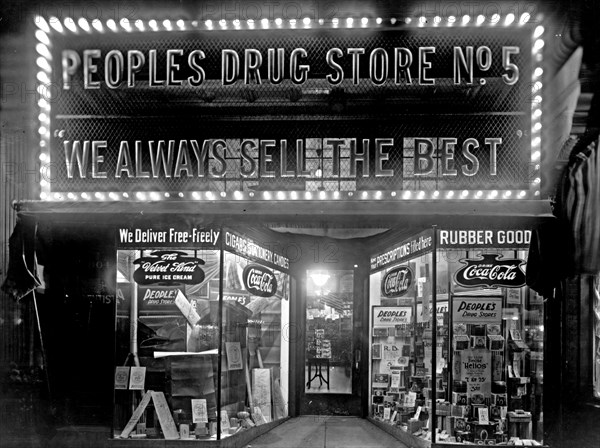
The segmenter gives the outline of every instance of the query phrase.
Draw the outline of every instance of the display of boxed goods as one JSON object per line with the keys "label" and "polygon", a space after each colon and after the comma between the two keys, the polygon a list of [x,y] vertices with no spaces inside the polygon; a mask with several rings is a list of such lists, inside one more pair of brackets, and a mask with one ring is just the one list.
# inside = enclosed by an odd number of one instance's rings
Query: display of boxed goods
{"label": "display of boxed goods", "polygon": [[[510,428],[520,440],[526,440],[527,429],[521,420],[527,416],[514,414],[523,407],[530,411],[531,419],[537,422],[529,439],[541,439],[543,433],[541,429],[540,383],[530,384],[535,379],[532,373],[540,371],[540,364],[528,354],[530,341],[543,323],[542,305],[532,310],[523,286],[491,284],[487,288],[468,281],[463,277],[467,267],[476,266],[482,277],[487,272],[496,272],[508,266],[524,264],[520,251],[501,251],[459,247],[452,249],[463,254],[462,259],[449,252],[438,258],[443,277],[440,284],[449,287],[437,296],[438,316],[426,315],[425,310],[432,298],[422,284],[417,286],[411,302],[417,315],[411,315],[414,331],[407,335],[405,329],[412,327],[395,326],[393,333],[388,332],[388,338],[372,339],[371,343],[392,343],[392,335],[403,336],[402,343],[407,349],[409,379],[406,389],[415,394],[413,404],[431,409],[435,400],[435,417],[420,432],[413,420],[409,420],[406,428],[408,432],[422,439],[440,443],[493,445],[508,443]],[[410,259],[415,266],[415,275],[421,284],[428,281],[427,271],[432,272],[431,260],[426,256],[418,259]],[[432,337],[437,334],[437,350],[432,348]],[[378,361],[373,361],[373,371],[381,367]],[[406,416],[398,414],[398,422],[406,421]],[[504,262],[503,257],[511,262],[503,264],[497,260]],[[385,271],[376,278],[385,278]],[[374,307],[378,306],[376,293]],[[405,304],[410,304],[408,295]]]}

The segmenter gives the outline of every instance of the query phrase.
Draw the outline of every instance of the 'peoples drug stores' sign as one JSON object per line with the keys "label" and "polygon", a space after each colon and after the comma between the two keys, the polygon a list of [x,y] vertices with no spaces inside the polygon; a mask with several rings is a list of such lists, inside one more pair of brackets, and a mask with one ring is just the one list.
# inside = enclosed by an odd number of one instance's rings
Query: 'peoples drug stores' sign
{"label": "'peoples drug stores' sign", "polygon": [[452,306],[452,315],[454,323],[470,323],[474,324],[483,323],[500,323],[502,315],[502,298],[498,297],[490,298],[463,298],[458,296],[453,299]]}

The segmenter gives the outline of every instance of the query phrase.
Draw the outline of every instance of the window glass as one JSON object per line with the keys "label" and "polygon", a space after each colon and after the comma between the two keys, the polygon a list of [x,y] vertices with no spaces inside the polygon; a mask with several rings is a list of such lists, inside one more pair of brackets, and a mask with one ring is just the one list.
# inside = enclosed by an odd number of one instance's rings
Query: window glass
{"label": "window glass", "polygon": [[[210,299],[218,290],[220,266],[220,254],[219,250],[163,249],[123,250],[117,251],[117,296],[115,402],[114,425],[116,437],[125,431],[127,436],[135,433],[151,438],[180,438],[179,430],[182,424],[194,433],[196,426],[204,438],[216,438],[217,397],[217,369],[219,333],[218,318],[218,301]],[[126,426],[140,403],[145,409],[133,423],[133,427]],[[159,409],[163,400],[170,409],[166,412],[149,412],[150,408]],[[143,399],[147,395],[153,399]]]}
{"label": "window glass", "polygon": [[[370,295],[371,314],[370,337],[370,416],[382,422],[396,427],[400,430],[425,440],[431,440],[431,401],[437,396],[439,387],[433,384],[432,361],[434,350],[432,335],[433,310],[432,305],[433,272],[432,255],[426,254],[399,264],[388,267],[370,275]],[[437,348],[438,360],[441,359],[441,347]]]}
{"label": "window glass", "polygon": [[[438,420],[441,424],[437,442],[488,444],[512,441],[517,444],[533,444],[532,440],[542,443],[543,340],[544,332],[543,298],[524,285],[524,278],[518,278],[526,268],[527,251],[522,249],[501,249],[487,248],[470,250],[457,249],[438,251],[438,300],[441,306],[437,309],[442,315],[438,322],[438,333],[441,337],[442,351],[449,359],[442,376],[446,393],[443,400],[437,406]],[[447,309],[443,306],[444,300],[448,301]]]}

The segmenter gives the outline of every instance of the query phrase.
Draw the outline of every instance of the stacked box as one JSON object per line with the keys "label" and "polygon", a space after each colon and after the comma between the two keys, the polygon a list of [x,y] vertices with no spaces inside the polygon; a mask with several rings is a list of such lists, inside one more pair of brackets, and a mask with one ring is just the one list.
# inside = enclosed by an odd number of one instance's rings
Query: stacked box
{"label": "stacked box", "polygon": [[452,403],[456,405],[464,406],[468,404],[467,395],[468,394],[464,393],[453,392],[452,395]]}
{"label": "stacked box", "polygon": [[496,406],[503,407],[507,406],[507,395],[506,393],[500,394],[492,393],[491,396],[491,401],[492,405]]}
{"label": "stacked box", "polygon": [[476,404],[471,406],[471,411],[470,415],[472,419],[478,420],[479,418],[479,416],[478,409],[482,408],[486,408],[488,407],[484,404]]}
{"label": "stacked box", "polygon": [[495,438],[496,444],[505,443],[508,441],[508,435],[502,432],[497,432],[494,434]]}
{"label": "stacked box", "polygon": [[440,415],[450,415],[451,413],[451,404],[447,402],[442,402],[444,403],[438,403],[437,405],[436,412]]}
{"label": "stacked box", "polygon": [[451,435],[449,436],[454,436],[455,434],[456,421],[457,417],[453,416],[450,416],[446,418],[446,426],[444,429]]}
{"label": "stacked box", "polygon": [[472,426],[475,439],[486,440],[494,438],[494,434],[498,431],[498,424],[496,423],[484,424],[474,423]]}
{"label": "stacked box", "polygon": [[457,431],[459,430],[455,431],[455,437],[457,442],[460,443],[471,442],[474,440],[472,435],[470,432],[466,431]]}
{"label": "stacked box", "polygon": [[467,410],[467,406],[464,406],[452,404],[451,407],[451,415],[454,416],[459,417],[463,417],[467,416],[468,412]]}
{"label": "stacked box", "polygon": [[412,434],[420,430],[424,425],[426,423],[420,420],[411,419],[407,422],[408,426],[408,431],[411,435]]}
{"label": "stacked box", "polygon": [[489,350],[494,351],[500,351],[504,350],[504,339],[502,336],[498,335],[490,335],[492,336],[488,336],[488,346]]}
{"label": "stacked box", "polygon": [[472,393],[470,397],[469,404],[473,405],[477,405],[484,404],[485,402],[485,397],[483,394],[479,393]]}
{"label": "stacked box", "polygon": [[414,414],[414,410],[410,409],[402,408],[398,411],[397,419],[402,423],[407,423]]}
{"label": "stacked box", "polygon": [[422,392],[425,399],[432,399],[431,393],[431,389],[429,387],[425,387]]}
{"label": "stacked box", "polygon": [[506,415],[508,407],[504,406],[496,406],[492,405],[490,408],[490,419],[493,420],[500,420],[502,417],[502,415]]}

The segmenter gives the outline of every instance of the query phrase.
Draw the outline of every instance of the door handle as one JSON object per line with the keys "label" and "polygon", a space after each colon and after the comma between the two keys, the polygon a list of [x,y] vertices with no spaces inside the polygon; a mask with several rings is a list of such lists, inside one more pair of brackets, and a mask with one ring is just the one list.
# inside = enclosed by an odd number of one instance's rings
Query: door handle
{"label": "door handle", "polygon": [[355,370],[359,370],[359,367],[361,359],[361,350],[359,349],[355,349],[354,355],[355,361]]}

